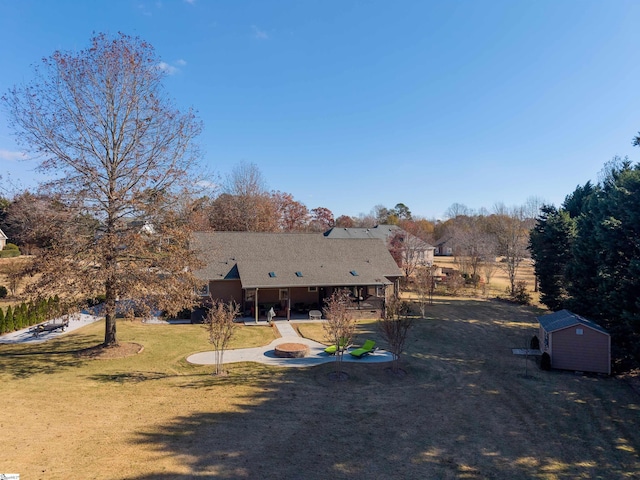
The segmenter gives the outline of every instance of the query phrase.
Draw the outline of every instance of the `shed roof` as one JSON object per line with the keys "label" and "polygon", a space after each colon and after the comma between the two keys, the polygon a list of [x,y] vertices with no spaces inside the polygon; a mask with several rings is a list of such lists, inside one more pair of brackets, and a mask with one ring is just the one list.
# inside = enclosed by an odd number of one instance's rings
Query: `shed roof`
{"label": "shed roof", "polygon": [[335,239],[329,242],[320,234],[233,232],[195,232],[192,238],[192,246],[206,266],[194,273],[199,279],[206,280],[240,279],[243,288],[270,288],[304,286],[386,285],[391,283],[390,279],[402,276],[402,272],[398,267],[383,243],[376,239]]}
{"label": "shed roof", "polygon": [[557,312],[538,317],[537,318],[540,324],[545,331],[549,333],[567,328],[579,324],[593,329],[607,335],[610,335],[604,328],[594,322],[572,312],[568,310],[564,309]]}
{"label": "shed roof", "polygon": [[2,238],[6,240],[8,239],[8,238],[4,232],[0,229],[0,238]]}

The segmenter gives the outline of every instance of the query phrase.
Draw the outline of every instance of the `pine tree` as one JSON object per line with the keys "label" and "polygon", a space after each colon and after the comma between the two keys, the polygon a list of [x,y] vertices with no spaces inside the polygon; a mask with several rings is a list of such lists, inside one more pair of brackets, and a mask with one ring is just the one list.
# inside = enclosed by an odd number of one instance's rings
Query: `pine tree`
{"label": "pine tree", "polygon": [[541,214],[530,234],[529,247],[532,257],[535,262],[535,272],[539,282],[540,295],[541,302],[554,311],[563,308],[568,297],[566,275],[566,266],[570,262],[572,254],[572,244],[576,236],[575,221],[571,219],[568,212],[557,209],[553,206],[542,206]]}
{"label": "pine tree", "polygon": [[8,306],[5,314],[6,332],[13,332],[15,329],[13,315],[13,311],[11,306]]}

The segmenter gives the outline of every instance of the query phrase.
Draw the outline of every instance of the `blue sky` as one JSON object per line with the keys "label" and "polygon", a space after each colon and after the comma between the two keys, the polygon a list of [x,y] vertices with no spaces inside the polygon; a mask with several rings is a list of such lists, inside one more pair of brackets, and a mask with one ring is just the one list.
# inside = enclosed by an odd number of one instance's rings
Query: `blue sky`
{"label": "blue sky", "polygon": [[[206,127],[199,140],[207,167],[223,176],[241,161],[258,165],[272,190],[287,191],[310,208],[328,207],[337,215],[368,213],[377,203],[390,207],[402,201],[417,215],[437,219],[455,202],[474,208],[521,204],[533,195],[558,205],[577,185],[596,178],[603,164],[617,154],[638,162],[640,149],[631,147],[632,138],[640,129],[640,1],[543,0],[527,1],[504,0],[418,1],[339,0],[223,1],[190,0],[0,1],[0,93],[31,78],[32,65],[57,50],[86,49],[94,32],[135,34],[152,44],[169,69],[165,86],[178,105],[195,107]],[[29,187],[36,182],[33,163],[20,161],[18,149],[8,129],[4,111],[0,113],[0,175]]]}

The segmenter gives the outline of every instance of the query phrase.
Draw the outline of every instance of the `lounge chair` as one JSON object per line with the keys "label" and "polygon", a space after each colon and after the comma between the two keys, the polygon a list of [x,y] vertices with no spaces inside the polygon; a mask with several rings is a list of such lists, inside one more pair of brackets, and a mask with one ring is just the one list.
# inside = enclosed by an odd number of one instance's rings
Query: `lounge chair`
{"label": "lounge chair", "polygon": [[363,346],[348,353],[353,356],[357,358],[361,358],[365,355],[371,353],[375,350],[375,341],[370,340],[366,340]]}
{"label": "lounge chair", "polygon": [[[326,354],[332,355],[336,354],[338,350],[338,346],[334,344],[329,346],[324,350]],[[346,350],[350,345],[347,341],[346,339],[342,338],[339,343],[340,350]]]}

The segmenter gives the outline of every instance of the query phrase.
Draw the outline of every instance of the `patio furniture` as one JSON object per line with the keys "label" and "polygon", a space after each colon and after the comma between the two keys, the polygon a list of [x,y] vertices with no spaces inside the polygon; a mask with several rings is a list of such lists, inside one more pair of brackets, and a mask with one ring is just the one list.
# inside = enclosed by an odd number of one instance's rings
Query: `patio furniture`
{"label": "patio furniture", "polygon": [[[326,354],[332,355],[336,354],[338,350],[338,346],[336,345],[331,345],[324,349]],[[346,350],[350,345],[347,341],[346,339],[342,338],[339,343],[340,350]]]}
{"label": "patio furniture", "polygon": [[375,349],[375,341],[370,340],[366,340],[363,346],[348,353],[353,356],[357,358],[361,358],[365,355],[372,353]]}
{"label": "patio furniture", "polygon": [[310,310],[309,313],[309,318],[314,320],[318,320],[322,319],[322,312],[318,310]]}
{"label": "patio furniture", "polygon": [[70,320],[66,319],[61,322],[57,323],[54,321],[46,323],[36,325],[30,328],[29,331],[34,337],[38,337],[42,333],[52,332],[58,330],[64,331],[69,325],[69,321]]}

